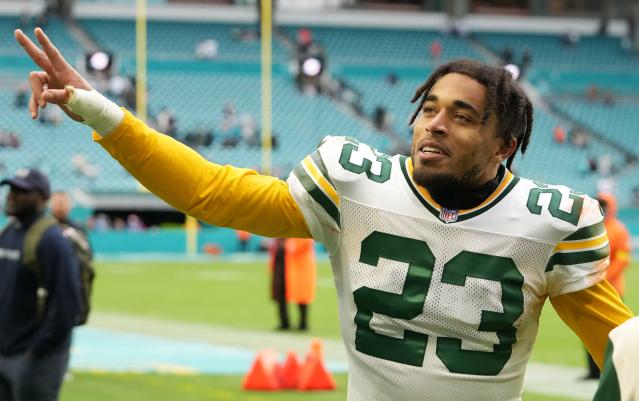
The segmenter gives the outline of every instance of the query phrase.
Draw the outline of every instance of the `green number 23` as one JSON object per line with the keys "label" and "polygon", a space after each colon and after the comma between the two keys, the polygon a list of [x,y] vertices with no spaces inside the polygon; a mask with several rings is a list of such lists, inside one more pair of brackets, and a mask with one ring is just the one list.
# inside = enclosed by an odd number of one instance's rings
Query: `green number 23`
{"label": "green number 23", "polygon": [[[357,327],[355,342],[356,350],[368,355],[412,366],[422,366],[428,335],[405,329],[403,338],[395,338],[376,333],[369,325],[374,313],[398,319],[410,320],[422,314],[435,262],[435,258],[426,242],[379,232],[374,232],[362,241],[360,262],[372,266],[377,266],[380,257],[409,264],[402,294],[397,294],[362,286],[354,292],[354,300],[358,310],[354,319]],[[517,340],[514,324],[523,311],[523,278],[511,258],[462,251],[445,264],[441,282],[464,287],[467,276],[500,282],[501,286],[503,312],[482,310],[478,331],[495,332],[499,340],[491,352],[463,350],[461,338],[437,337],[436,354],[450,372],[462,374],[485,375],[497,375],[512,355],[512,346]]]}

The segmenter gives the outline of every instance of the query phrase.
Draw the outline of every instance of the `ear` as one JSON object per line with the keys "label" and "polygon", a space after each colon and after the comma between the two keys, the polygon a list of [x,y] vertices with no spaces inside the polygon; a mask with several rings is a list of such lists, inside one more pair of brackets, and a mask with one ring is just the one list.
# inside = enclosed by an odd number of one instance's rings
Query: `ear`
{"label": "ear", "polygon": [[509,140],[500,141],[500,145],[494,154],[494,158],[500,163],[507,159],[515,152],[517,145],[517,140],[514,138],[507,139]]}

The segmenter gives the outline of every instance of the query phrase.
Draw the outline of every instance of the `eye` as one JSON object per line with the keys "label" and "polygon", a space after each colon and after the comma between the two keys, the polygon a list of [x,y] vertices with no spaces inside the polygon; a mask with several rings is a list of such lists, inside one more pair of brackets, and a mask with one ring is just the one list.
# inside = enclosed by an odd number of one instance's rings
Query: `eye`
{"label": "eye", "polygon": [[432,106],[424,106],[422,110],[424,115],[431,116],[433,116],[435,113],[436,115],[436,109]]}
{"label": "eye", "polygon": [[455,119],[465,122],[472,122],[472,120],[470,118],[463,114],[458,113],[455,115]]}

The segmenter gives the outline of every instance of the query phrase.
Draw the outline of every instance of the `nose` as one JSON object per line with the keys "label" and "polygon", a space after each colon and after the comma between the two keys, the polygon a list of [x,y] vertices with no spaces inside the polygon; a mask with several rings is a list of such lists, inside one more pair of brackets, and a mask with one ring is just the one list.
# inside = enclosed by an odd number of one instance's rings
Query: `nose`
{"label": "nose", "polygon": [[436,115],[428,120],[426,124],[425,129],[433,135],[447,135],[446,114],[446,109],[441,109]]}

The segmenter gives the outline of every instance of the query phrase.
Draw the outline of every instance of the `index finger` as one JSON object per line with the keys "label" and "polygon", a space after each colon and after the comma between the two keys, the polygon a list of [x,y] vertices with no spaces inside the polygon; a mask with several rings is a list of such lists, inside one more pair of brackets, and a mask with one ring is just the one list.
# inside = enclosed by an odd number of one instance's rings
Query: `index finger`
{"label": "index finger", "polygon": [[37,27],[34,31],[36,38],[42,47],[44,52],[50,61],[52,66],[57,70],[61,70],[69,67],[69,65],[62,55],[41,28]]}
{"label": "index finger", "polygon": [[32,42],[20,29],[15,29],[14,35],[17,41],[33,61],[41,68],[46,71],[50,71],[52,68],[52,66],[47,55]]}

